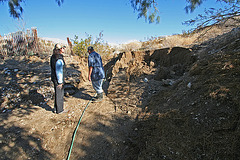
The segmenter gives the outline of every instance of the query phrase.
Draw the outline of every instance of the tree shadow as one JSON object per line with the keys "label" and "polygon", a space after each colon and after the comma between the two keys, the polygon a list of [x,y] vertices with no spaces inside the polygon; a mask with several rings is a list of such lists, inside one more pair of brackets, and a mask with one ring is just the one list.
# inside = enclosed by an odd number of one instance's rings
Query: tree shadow
{"label": "tree shadow", "polygon": [[[54,93],[53,84],[50,78],[50,69],[49,62],[36,61],[30,61],[29,59],[18,57],[12,57],[12,59],[5,59],[3,63],[0,64],[0,78],[1,82],[0,87],[0,123],[1,121],[0,130],[0,151],[0,159],[55,159],[55,156],[46,150],[42,145],[42,135],[34,132],[31,132],[31,128],[24,127],[20,127],[13,123],[11,124],[5,124],[10,119],[16,117],[25,117],[32,114],[33,112],[37,112],[41,108],[49,112],[53,111],[53,107],[49,106],[48,102],[53,100]],[[70,68],[66,68],[66,70],[71,70],[71,72],[66,75],[72,78],[79,77],[79,71],[72,72],[74,69]]]}
{"label": "tree shadow", "polygon": [[[54,99],[54,93],[53,84],[50,77],[51,70],[50,69],[49,62],[35,61],[31,61],[28,59],[15,58],[9,59],[4,61],[4,63],[0,65],[0,70],[2,71],[0,75],[0,79],[3,83],[0,84],[0,90],[1,98],[0,96],[1,108],[1,112],[10,114],[12,110],[19,108],[25,110],[24,114],[30,114],[34,110],[36,110],[36,106],[40,107],[48,111],[52,111],[54,107],[48,106],[47,102]],[[69,67],[66,70],[66,78],[69,82],[74,83],[81,81],[76,79],[80,77],[81,72],[73,68]],[[71,86],[66,88],[66,94],[72,94],[73,89],[75,94],[76,88],[72,88],[73,85],[67,85]],[[83,94],[83,98],[89,98],[88,94]]]}
{"label": "tree shadow", "polygon": [[38,159],[42,160],[47,159],[54,159],[54,156],[42,147],[42,143],[41,136],[37,134],[30,134],[24,129],[20,127],[18,127],[13,124],[12,123],[11,127],[7,127],[3,125],[0,125],[1,140],[0,151],[0,158],[3,159]]}
{"label": "tree shadow", "polygon": [[[23,110],[24,115],[30,114],[37,109],[36,106],[43,108],[48,111],[52,111],[52,109],[46,102],[47,98],[49,99],[49,97],[44,97],[43,93],[38,93],[42,88],[47,89],[50,83],[48,78],[49,76],[49,70],[48,63],[42,63],[38,62],[34,63],[29,63],[29,60],[24,61],[12,59],[6,60],[4,64],[0,65],[0,69],[3,69],[4,73],[0,77],[4,79],[1,89],[1,97],[6,96],[5,99],[1,98],[1,101],[5,104],[1,106],[1,112],[8,113],[11,117],[11,112],[16,109],[20,109]],[[45,83],[44,78],[48,80]],[[24,116],[20,114],[19,116]]]}
{"label": "tree shadow", "polygon": [[[73,148],[71,157],[74,159],[103,159],[101,160],[110,159],[127,160],[138,159],[137,155],[138,155],[140,150],[146,146],[146,144],[142,143],[142,147],[134,141],[137,139],[130,139],[135,135],[142,132],[137,132],[138,128],[134,128],[135,123],[139,119],[131,119],[129,115],[122,116],[123,112],[117,115],[112,119],[108,119],[108,118],[105,114],[101,115],[99,110],[95,111],[97,112],[93,111],[89,114],[94,115],[95,125],[91,124],[86,121],[81,123],[80,128],[81,132],[76,135],[75,143]],[[119,73],[115,75],[119,81],[119,83],[114,83],[115,88],[112,94],[112,90],[109,90],[111,80],[114,80],[112,76],[112,71],[116,61],[120,58],[114,58],[108,63],[104,66],[106,74],[106,81],[103,86],[104,92],[108,95],[114,94],[115,97],[109,97],[115,104],[121,101],[126,101],[126,107],[136,109],[142,108],[141,109],[145,108],[144,104],[137,104],[133,106],[130,106],[131,96],[129,99],[129,95],[132,94],[133,95],[142,89],[144,91],[139,95],[138,100],[145,98],[145,102],[147,103],[149,99],[146,98],[146,94],[150,97],[149,93],[160,91],[154,88],[155,83],[151,86],[146,82],[140,82],[140,79],[147,76],[149,79],[154,77],[154,73],[147,75],[141,75],[143,76],[135,79],[130,77],[130,82],[126,82],[126,74],[124,73],[125,69],[119,69]],[[92,136],[85,137],[84,134],[91,134]],[[131,88],[135,88],[135,90],[131,92]],[[136,137],[140,138],[140,135],[136,135]],[[154,56],[157,54],[155,52]],[[150,65],[150,61],[148,64]]]}
{"label": "tree shadow", "polygon": [[73,95],[73,97],[78,98],[85,100],[91,100],[92,96],[86,92],[88,91],[88,90],[84,88],[79,88],[77,93],[76,91],[76,94]]}
{"label": "tree shadow", "polygon": [[47,111],[51,111],[53,110],[52,107],[49,106],[45,101],[45,97],[41,94],[37,92],[37,89],[33,89],[35,90],[30,90],[29,93],[28,97],[29,99],[32,103],[33,104],[42,108],[46,110]]}
{"label": "tree shadow", "polygon": [[[82,122],[79,127],[79,131],[76,135],[75,140],[70,157],[72,159],[95,160],[95,159],[104,160],[108,159],[111,160],[133,160],[138,157],[132,157],[129,151],[129,147],[130,149],[132,144],[130,139],[128,139],[129,132],[131,128],[134,121],[127,116],[116,116],[111,120],[107,117],[103,115],[100,115],[97,110],[96,112],[91,112],[91,115],[93,115],[97,122],[93,124],[89,124],[88,122]],[[91,133],[92,136],[85,137],[84,134]],[[110,123],[112,125],[106,125]]]}
{"label": "tree shadow", "polygon": [[[167,77],[172,81],[176,81],[180,77],[188,70],[188,67],[196,61],[196,57],[193,55],[189,49],[180,47],[176,47],[174,48],[166,48],[153,51],[133,52],[129,53],[125,53],[119,54],[119,58],[113,58],[110,62],[105,65],[105,70],[109,71],[107,79],[109,80],[104,88],[104,89],[108,96],[113,102],[116,105],[120,104],[118,107],[125,110],[134,110],[134,107],[144,109],[149,100],[153,95],[170,87],[173,84],[164,84],[163,80]],[[126,62],[128,63],[124,65],[124,69],[121,64],[115,70],[120,71],[112,77],[113,73],[113,69],[117,61],[122,59],[123,57],[122,63]],[[153,68],[151,73],[148,68]],[[166,73],[161,69],[166,68]],[[136,61],[135,64],[131,62]],[[141,71],[145,69],[145,72]],[[112,83],[113,85],[109,87]]]}

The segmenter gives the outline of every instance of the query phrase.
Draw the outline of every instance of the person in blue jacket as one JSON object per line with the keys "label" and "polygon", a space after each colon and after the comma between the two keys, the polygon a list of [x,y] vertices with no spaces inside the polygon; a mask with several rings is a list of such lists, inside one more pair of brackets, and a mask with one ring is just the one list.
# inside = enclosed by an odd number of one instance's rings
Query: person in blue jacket
{"label": "person in blue jacket", "polygon": [[56,44],[53,50],[53,55],[52,55],[50,60],[51,72],[51,79],[54,85],[55,96],[54,109],[54,113],[58,113],[56,114],[67,112],[63,110],[64,102],[64,78],[65,62],[63,56],[64,51],[65,53],[65,46],[61,46],[60,44]]}
{"label": "person in blue jacket", "polygon": [[105,78],[105,74],[102,62],[101,56],[96,52],[95,52],[93,47],[91,46],[89,46],[88,49],[89,56],[88,57],[88,65],[89,69],[88,80],[91,82],[94,89],[97,93],[97,96],[93,98],[93,102],[98,102],[102,101],[103,97],[103,88],[102,90],[103,81]]}

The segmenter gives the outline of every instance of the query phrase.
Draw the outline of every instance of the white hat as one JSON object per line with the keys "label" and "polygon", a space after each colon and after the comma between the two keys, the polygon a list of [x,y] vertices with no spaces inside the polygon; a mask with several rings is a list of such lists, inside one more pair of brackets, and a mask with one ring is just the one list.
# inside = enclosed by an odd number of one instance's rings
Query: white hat
{"label": "white hat", "polygon": [[63,46],[59,44],[56,44],[54,48],[54,49],[59,50],[62,48],[66,48],[66,46]]}

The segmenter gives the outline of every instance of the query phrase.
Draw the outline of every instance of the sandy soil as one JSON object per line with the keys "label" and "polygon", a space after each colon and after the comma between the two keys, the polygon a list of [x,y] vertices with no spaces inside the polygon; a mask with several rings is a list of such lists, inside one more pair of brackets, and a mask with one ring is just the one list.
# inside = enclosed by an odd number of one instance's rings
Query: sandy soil
{"label": "sandy soil", "polygon": [[[240,65],[239,30],[234,30],[229,33],[208,41],[198,46],[192,46],[192,48],[183,48],[179,47],[147,51],[139,51],[123,53],[109,59],[104,60],[105,69],[107,74],[107,80],[104,84],[104,101],[97,103],[90,103],[86,109],[75,137],[70,159],[117,159],[121,160],[132,159],[165,159],[169,160],[176,159],[238,159],[239,155],[240,137],[239,117],[240,113],[239,77]],[[67,54],[65,58],[67,65],[67,82],[65,90],[65,108],[69,112],[57,115],[53,113],[53,85],[50,80],[49,55],[21,57],[9,57],[1,60],[0,69],[1,116],[0,135],[0,158],[17,160],[28,159],[66,159],[69,152],[73,134],[81,116],[91,97],[95,94],[90,82],[86,81],[87,70],[86,59],[81,59]]]}

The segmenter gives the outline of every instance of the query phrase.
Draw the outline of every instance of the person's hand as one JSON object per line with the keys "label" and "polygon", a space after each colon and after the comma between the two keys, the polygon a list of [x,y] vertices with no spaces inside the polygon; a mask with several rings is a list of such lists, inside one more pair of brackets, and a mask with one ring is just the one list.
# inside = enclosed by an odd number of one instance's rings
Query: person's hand
{"label": "person's hand", "polygon": [[57,88],[62,89],[63,85],[64,84],[59,84],[57,87]]}
{"label": "person's hand", "polygon": [[89,75],[88,79],[91,83],[91,77]]}

